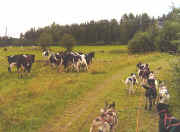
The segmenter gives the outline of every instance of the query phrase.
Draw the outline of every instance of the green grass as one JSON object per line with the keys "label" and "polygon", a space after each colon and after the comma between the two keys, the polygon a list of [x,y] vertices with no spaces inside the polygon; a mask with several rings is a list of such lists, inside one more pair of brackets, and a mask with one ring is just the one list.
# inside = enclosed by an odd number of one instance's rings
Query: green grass
{"label": "green grass", "polygon": [[[23,53],[30,53],[36,55],[36,60],[44,60],[48,59],[41,56],[41,51],[37,48],[29,47],[23,48],[15,47],[9,48],[6,53],[1,47],[0,50],[1,55],[0,62],[1,62],[0,69],[0,118],[0,130],[4,132],[34,132],[44,130],[44,126],[46,129],[47,124],[51,124],[51,121],[56,120],[58,123],[54,123],[52,129],[58,132],[58,128],[54,128],[59,122],[63,124],[60,119],[54,119],[55,117],[66,115],[66,110],[70,109],[74,106],[78,106],[79,102],[83,101],[82,106],[84,106],[87,102],[87,111],[85,112],[79,117],[78,122],[74,120],[68,132],[78,131],[81,128],[81,131],[85,132],[89,130],[89,125],[94,117],[99,114],[99,109],[102,107],[105,100],[113,101],[111,100],[117,101],[117,109],[121,109],[125,112],[121,112],[119,116],[120,124],[118,132],[134,132],[136,125],[136,115],[138,100],[144,94],[138,89],[137,94],[132,97],[127,96],[127,92],[122,82],[131,72],[135,72],[135,65],[140,61],[146,62],[151,64],[150,67],[155,70],[160,64],[163,68],[162,69],[160,78],[167,80],[171,79],[171,74],[169,71],[170,68],[168,62],[173,57],[165,54],[156,53],[128,55],[127,51],[127,47],[123,46],[78,46],[74,50],[88,53],[86,52],[96,51],[94,62],[89,68],[88,72],[73,73],[57,72],[57,68],[53,68],[49,65],[46,65],[42,62],[37,62],[32,65],[32,73],[28,75],[25,75],[23,79],[18,79],[16,72],[10,73],[7,72],[7,67],[8,65],[6,56]],[[146,121],[150,118],[152,114],[148,112],[144,112],[142,107],[143,114],[141,118]],[[64,49],[56,47],[51,47],[51,51],[60,51]],[[85,98],[88,97],[94,97],[87,94],[96,95],[93,102],[90,103],[91,98]],[[87,119],[87,123],[82,127],[80,127]],[[144,124],[143,128],[148,127],[152,127]],[[97,90],[99,87],[103,87],[104,89]],[[103,93],[96,93],[96,91],[100,91]],[[89,114],[92,110],[94,114]],[[176,102],[176,99],[171,102]],[[112,80],[109,82],[105,80]],[[144,115],[148,117],[147,120]],[[156,130],[153,128],[149,130]],[[129,109],[126,111],[123,109]],[[102,84],[103,86],[98,86]]]}

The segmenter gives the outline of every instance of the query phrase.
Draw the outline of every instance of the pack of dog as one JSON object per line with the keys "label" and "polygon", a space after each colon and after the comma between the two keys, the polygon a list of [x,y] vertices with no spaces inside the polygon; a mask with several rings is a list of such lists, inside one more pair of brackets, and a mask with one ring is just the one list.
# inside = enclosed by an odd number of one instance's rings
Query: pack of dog
{"label": "pack of dog", "polygon": [[110,132],[114,131],[118,123],[118,119],[117,112],[115,110],[115,102],[114,102],[111,104],[105,103],[105,107],[99,111],[102,112],[100,113],[102,114],[94,119],[90,128],[90,132]]}
{"label": "pack of dog", "polygon": [[128,93],[130,94],[134,94],[135,92],[135,87],[134,89],[135,85],[137,89],[137,87],[138,81],[136,77],[136,74],[135,73],[131,73],[129,77],[127,77],[125,81],[126,87],[128,87]]}
{"label": "pack of dog", "polygon": [[157,110],[160,118],[159,119],[159,132],[180,132],[180,120],[178,120],[174,117],[173,117],[169,111],[169,106],[168,104],[160,103],[157,105]]}

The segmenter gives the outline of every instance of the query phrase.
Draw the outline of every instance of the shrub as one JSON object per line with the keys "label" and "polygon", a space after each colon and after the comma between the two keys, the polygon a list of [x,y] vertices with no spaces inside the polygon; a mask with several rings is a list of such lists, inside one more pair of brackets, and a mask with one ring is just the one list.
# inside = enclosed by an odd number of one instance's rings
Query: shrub
{"label": "shrub", "polygon": [[61,41],[60,40],[60,45],[61,45],[69,51],[71,51],[76,44],[76,41],[72,35],[68,34],[64,34]]}
{"label": "shrub", "polygon": [[134,35],[133,39],[130,40],[128,44],[128,50],[132,53],[142,52],[146,52],[155,50],[155,48],[152,40],[151,39],[151,35],[147,32],[139,32]]}
{"label": "shrub", "polygon": [[157,37],[156,37],[155,41],[155,45],[158,50],[164,52],[166,52],[170,50],[176,50],[178,47],[177,42],[176,44],[174,40],[177,40],[178,38],[178,32],[180,32],[180,23],[176,22],[167,22],[161,30]]}

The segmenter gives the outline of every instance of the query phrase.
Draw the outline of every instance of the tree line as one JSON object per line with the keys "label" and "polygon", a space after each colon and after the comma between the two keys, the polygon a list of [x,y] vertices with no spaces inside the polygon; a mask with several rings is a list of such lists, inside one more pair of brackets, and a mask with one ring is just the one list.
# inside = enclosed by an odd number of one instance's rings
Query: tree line
{"label": "tree line", "polygon": [[32,28],[27,31],[23,34],[23,33],[20,34],[20,38],[19,39],[9,38],[8,41],[4,41],[2,36],[0,39],[0,44],[5,44],[3,43],[12,44],[19,44],[17,43],[24,45],[37,45],[41,43],[39,42],[47,43],[48,41],[48,45],[58,45],[61,41],[64,34],[69,34],[73,36],[78,44],[81,45],[90,45],[121,44],[127,44],[129,40],[131,40],[136,32],[142,31],[143,32],[147,30],[152,26],[157,24],[160,19],[166,19],[167,16],[165,15],[156,19],[154,17],[150,17],[147,13],[144,13],[139,15],[135,15],[131,13],[129,14],[124,14],[120,20],[119,21],[115,19],[109,20],[92,21],[79,24],[64,25],[60,25],[55,23],[52,23],[51,25],[41,28],[37,28],[39,29]]}
{"label": "tree line", "polygon": [[144,32],[142,31],[137,32],[134,36],[128,43],[128,47],[129,51],[134,53],[139,52],[149,52],[153,51],[158,50],[162,52],[180,52],[180,9],[173,7],[171,12],[166,16],[165,16],[161,19],[164,19],[163,25],[158,28],[157,26],[153,25],[152,25],[145,31]]}

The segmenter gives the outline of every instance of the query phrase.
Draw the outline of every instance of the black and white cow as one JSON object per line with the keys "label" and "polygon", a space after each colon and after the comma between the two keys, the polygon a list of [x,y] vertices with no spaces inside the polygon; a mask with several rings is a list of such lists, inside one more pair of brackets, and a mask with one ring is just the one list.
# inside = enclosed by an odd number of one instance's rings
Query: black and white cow
{"label": "black and white cow", "polygon": [[84,56],[87,56],[85,58],[88,65],[92,63],[92,58],[96,57],[95,56],[95,52],[91,52],[89,53],[88,53]]}
{"label": "black and white cow", "polygon": [[29,54],[18,54],[20,55],[7,56],[8,58],[9,68],[8,66],[8,71],[11,72],[12,67],[16,65],[17,67],[17,71],[22,65],[26,71],[30,72],[32,64],[33,62],[34,64],[35,59],[35,55]]}
{"label": "black and white cow", "polygon": [[11,72],[13,66],[16,65],[17,69],[17,72],[20,73],[21,73],[21,78],[22,76],[22,72],[26,72],[24,71],[30,72],[31,70],[32,64],[34,63],[35,59],[35,55],[29,54],[18,54],[20,55],[7,56],[8,58],[9,68],[8,66],[8,71]]}
{"label": "black and white cow", "polygon": [[79,53],[75,52],[64,52],[63,57],[64,62],[63,63],[65,69],[69,71],[70,70],[77,70],[75,71],[79,72],[79,68],[81,64],[81,55]]}
{"label": "black and white cow", "polygon": [[60,53],[55,53],[50,55],[49,59],[50,63],[56,65],[57,66],[63,63],[63,53],[59,52]]}

